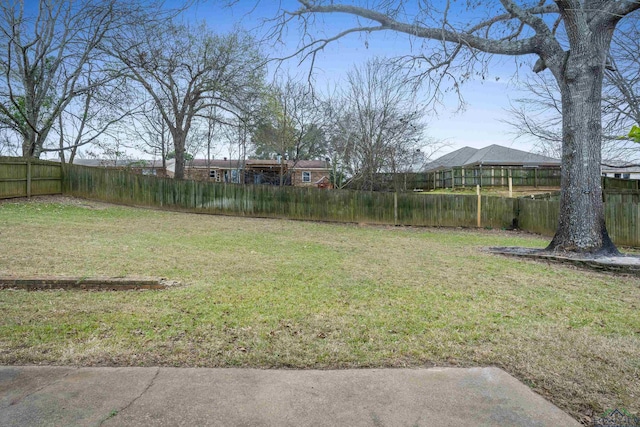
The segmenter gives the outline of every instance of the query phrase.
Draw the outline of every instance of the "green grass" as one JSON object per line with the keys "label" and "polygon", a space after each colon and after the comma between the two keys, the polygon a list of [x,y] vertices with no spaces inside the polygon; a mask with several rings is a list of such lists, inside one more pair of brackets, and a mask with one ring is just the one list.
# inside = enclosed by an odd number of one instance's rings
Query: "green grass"
{"label": "green grass", "polygon": [[358,226],[186,214],[112,206],[70,199],[45,199],[40,202],[3,202],[0,210],[0,275],[133,276],[164,277],[184,284],[164,291],[99,292],[59,291],[0,291],[0,364],[43,364],[154,366],[225,366],[311,368],[389,367],[445,365],[502,367],[580,420],[618,406],[640,414],[640,280],[491,255],[480,249],[489,246],[519,246],[542,247],[548,242],[534,236],[506,232]]}

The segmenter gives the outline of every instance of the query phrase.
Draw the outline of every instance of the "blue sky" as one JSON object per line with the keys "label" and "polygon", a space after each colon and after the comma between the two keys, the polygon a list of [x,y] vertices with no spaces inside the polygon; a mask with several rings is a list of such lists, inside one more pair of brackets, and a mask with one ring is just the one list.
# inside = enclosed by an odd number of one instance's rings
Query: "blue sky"
{"label": "blue sky", "polygon": [[[514,59],[502,58],[495,61],[485,80],[472,80],[465,84],[462,92],[467,104],[463,112],[458,111],[457,97],[452,95],[445,98],[443,107],[438,107],[436,115],[430,115],[428,121],[428,136],[448,142],[449,146],[441,154],[466,146],[481,148],[491,144],[499,144],[529,151],[533,148],[531,141],[520,139],[514,141],[513,129],[500,121],[508,117],[506,111],[510,101],[523,96],[517,89],[517,79],[514,75]],[[366,44],[363,37],[356,34],[348,36],[330,45],[318,55],[313,72],[319,88],[339,82],[354,64],[362,64],[369,58],[376,56],[392,57],[396,55],[409,53],[410,47],[407,37],[391,32],[380,32],[369,36]],[[185,21],[206,21],[213,30],[221,32],[227,31],[237,24],[248,30],[265,31],[260,25],[263,21],[276,15],[280,4],[289,10],[297,8],[297,2],[289,0],[279,1],[261,1],[256,5],[255,0],[240,0],[231,7],[223,7],[223,1],[208,1],[196,4],[183,16]],[[350,16],[331,15],[320,18],[317,27],[327,35],[332,35],[348,27],[354,20]],[[266,51],[273,56],[287,55],[295,51],[300,39],[300,32],[293,25],[284,38],[284,45],[270,46]],[[298,60],[293,58],[282,65],[293,75],[307,76],[309,63],[298,65]]]}

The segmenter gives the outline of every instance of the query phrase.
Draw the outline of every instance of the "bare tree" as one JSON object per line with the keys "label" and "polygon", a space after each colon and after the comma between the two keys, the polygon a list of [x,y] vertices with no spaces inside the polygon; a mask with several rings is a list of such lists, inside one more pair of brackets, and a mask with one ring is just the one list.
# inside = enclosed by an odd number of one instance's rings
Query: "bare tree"
{"label": "bare tree", "polygon": [[[640,58],[637,54],[640,50],[640,29],[636,20],[629,20],[613,38],[608,65],[605,70],[603,85],[602,120],[603,124],[602,157],[604,163],[628,164],[638,162],[640,151],[630,138],[625,137],[632,126],[640,121]],[[560,158],[562,150],[562,115],[561,98],[556,81],[549,74],[538,74],[528,78],[523,82],[522,87],[525,93],[523,97],[516,99],[509,110],[511,117],[504,121],[513,127],[515,134],[519,137],[533,137],[537,149],[544,154]]]}
{"label": "bare tree", "polygon": [[[455,2],[448,0],[442,3],[381,0],[361,6],[332,1],[299,0],[299,10],[281,13],[276,32],[295,22],[301,23],[306,36],[297,54],[311,58],[333,41],[354,33],[367,34],[380,31],[393,31],[406,35],[417,49],[406,58],[406,63],[413,66],[419,78],[432,83],[437,90],[445,79],[451,79],[455,86],[475,73],[483,75],[491,54],[521,57],[534,54],[539,58],[532,71],[549,70],[557,82],[561,95],[563,118],[563,138],[560,211],[558,229],[547,250],[585,252],[595,254],[619,254],[606,232],[600,175],[602,128],[601,117],[602,82],[612,37],[619,22],[640,7],[640,1],[594,0],[550,0],[530,1],[500,0],[499,4],[492,2]],[[352,26],[333,36],[317,35],[316,19],[324,15],[338,13],[354,17]]]}
{"label": "bare tree", "polygon": [[427,141],[425,134],[424,110],[416,102],[415,92],[406,84],[401,74],[383,59],[378,58],[369,61],[361,67],[356,67],[348,73],[346,87],[343,93],[333,101],[338,104],[333,108],[336,129],[332,134],[332,149],[334,163],[340,164],[342,170],[351,177],[352,186],[370,191],[376,188],[378,175],[383,172],[395,173],[405,172],[421,157]]}
{"label": "bare tree", "polygon": [[[311,159],[325,156],[327,152],[324,134],[322,129],[323,119],[322,111],[319,107],[320,102],[317,98],[309,85],[302,83],[288,75],[277,79],[267,88],[261,120],[256,128],[253,140],[256,156],[263,158],[271,158],[275,156],[295,162],[304,159]],[[280,186],[284,181],[284,166],[280,170]]]}
{"label": "bare tree", "polygon": [[[166,165],[167,155],[174,150],[171,144],[171,138],[166,123],[158,110],[152,102],[144,102],[145,108],[137,114],[130,116],[128,120],[123,127],[128,136],[128,139],[134,141],[134,147],[144,153],[161,159],[163,170],[166,170]],[[144,94],[140,94],[140,98],[145,98]]]}
{"label": "bare tree", "polygon": [[605,80],[603,100],[603,112],[606,116],[606,120],[615,130],[612,134],[619,135],[626,135],[632,126],[640,123],[640,58],[638,54],[640,50],[640,12],[636,12],[633,19],[626,20],[614,37],[610,55],[610,65],[605,72]]}
{"label": "bare tree", "polygon": [[91,85],[90,80],[91,73],[87,72],[84,78],[89,82],[90,89],[80,94],[75,95],[58,117],[57,124],[52,127],[51,132],[52,136],[57,136],[58,144],[47,144],[41,148],[41,153],[52,152],[57,152],[62,163],[72,163],[80,148],[93,144],[100,138],[107,139],[113,138],[122,131],[124,119],[135,114],[139,109],[123,83],[122,79],[116,79],[105,81],[100,85]]}
{"label": "bare tree", "polygon": [[184,178],[185,146],[188,135],[195,121],[213,106],[232,115],[242,111],[244,99],[260,84],[264,73],[263,58],[256,45],[256,41],[246,33],[238,30],[226,35],[215,35],[204,25],[194,28],[172,24],[141,26],[128,36],[113,41],[109,51],[126,66],[128,78],[141,86],[149,94],[167,126],[171,135],[175,152],[176,163],[175,178],[180,179]]}
{"label": "bare tree", "polygon": [[39,157],[43,151],[53,128],[58,124],[62,115],[76,98],[84,97],[80,104],[93,99],[95,89],[111,80],[113,75],[100,71],[100,64],[106,59],[98,49],[100,44],[125,26],[135,22],[141,10],[138,2],[84,0],[73,2],[61,0],[41,1],[33,14],[22,0],[3,2],[0,9],[0,122],[12,129],[22,140],[22,156]]}
{"label": "bare tree", "polygon": [[[229,159],[237,160],[233,166],[238,170],[243,170],[246,159],[252,154],[252,138],[258,125],[259,115],[256,111],[245,112],[238,117],[234,117],[222,124],[221,131],[222,140],[226,142],[227,150],[230,156]],[[238,176],[238,180],[240,184],[245,184],[244,176]]]}
{"label": "bare tree", "polygon": [[19,142],[15,139],[15,134],[5,127],[6,128],[0,127],[0,156],[18,156],[20,146]]}
{"label": "bare tree", "polygon": [[212,151],[215,147],[214,142],[214,138],[216,131],[216,125],[218,125],[220,120],[217,116],[217,110],[215,106],[211,106],[207,108],[204,116],[206,131],[205,129],[206,152],[207,164],[207,168],[210,169],[210,162],[212,158]]}

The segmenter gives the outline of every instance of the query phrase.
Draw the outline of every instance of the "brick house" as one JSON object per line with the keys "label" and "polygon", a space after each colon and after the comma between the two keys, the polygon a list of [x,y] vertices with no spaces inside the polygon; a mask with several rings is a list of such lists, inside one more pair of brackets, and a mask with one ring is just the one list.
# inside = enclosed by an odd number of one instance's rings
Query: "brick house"
{"label": "brick house", "polygon": [[[282,173],[283,185],[302,186],[314,186],[320,188],[332,188],[330,180],[330,165],[328,161],[320,160],[300,160],[296,161],[290,160],[285,161],[252,159],[245,160],[227,159],[195,159],[185,162],[185,178],[197,180],[212,180],[218,182],[254,184],[280,185],[280,177]],[[175,170],[175,160],[167,161],[167,175],[173,177]]]}

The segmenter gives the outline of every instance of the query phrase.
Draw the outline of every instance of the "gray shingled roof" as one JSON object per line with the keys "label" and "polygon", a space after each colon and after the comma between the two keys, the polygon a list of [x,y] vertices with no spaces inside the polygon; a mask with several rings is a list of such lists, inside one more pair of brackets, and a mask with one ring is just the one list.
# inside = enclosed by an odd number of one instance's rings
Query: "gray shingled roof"
{"label": "gray shingled roof", "polygon": [[527,166],[531,167],[540,166],[560,166],[560,160],[520,150],[494,144],[481,149],[477,149],[469,147],[465,147],[443,156],[435,160],[426,166],[426,171],[430,171],[458,167],[469,167],[481,165],[494,166]]}
{"label": "gray shingled roof", "polygon": [[464,147],[460,149],[444,155],[430,163],[426,165],[425,169],[428,171],[436,169],[449,169],[453,167],[458,167],[465,164],[468,159],[475,154],[478,150],[474,148],[468,147]]}

